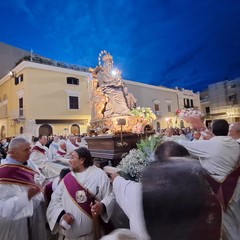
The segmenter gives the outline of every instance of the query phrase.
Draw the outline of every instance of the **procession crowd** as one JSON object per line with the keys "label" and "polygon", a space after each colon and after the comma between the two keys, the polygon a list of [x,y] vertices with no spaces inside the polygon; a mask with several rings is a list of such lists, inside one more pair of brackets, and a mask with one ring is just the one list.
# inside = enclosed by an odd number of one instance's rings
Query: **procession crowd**
{"label": "procession crowd", "polygon": [[[52,240],[56,239],[75,240],[117,239],[164,240],[236,240],[240,239],[240,122],[229,125],[226,120],[220,119],[213,121],[210,129],[185,128],[187,129],[167,128],[156,134],[161,135],[164,141],[158,146],[153,154],[155,160],[144,170],[140,183],[124,179],[119,172],[111,171],[107,173],[95,165],[84,137],[70,136],[66,139],[55,135],[50,143],[46,136],[40,136],[31,143],[22,136],[12,138],[10,142],[1,141],[0,190],[0,240]],[[112,218],[116,212],[117,203],[129,220],[128,228],[115,229]],[[58,158],[66,158],[69,162],[69,167],[63,168],[58,177],[51,179],[52,173],[47,163],[57,161]]]}

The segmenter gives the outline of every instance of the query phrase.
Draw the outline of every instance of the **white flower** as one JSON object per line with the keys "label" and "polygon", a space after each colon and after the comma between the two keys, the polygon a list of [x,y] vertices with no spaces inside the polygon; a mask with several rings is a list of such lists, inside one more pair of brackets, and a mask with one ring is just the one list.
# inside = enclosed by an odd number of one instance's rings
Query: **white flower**
{"label": "white flower", "polygon": [[178,110],[177,115],[178,113],[179,118],[184,119],[188,117],[191,117],[200,118],[204,117],[204,115],[201,111],[193,109],[194,108],[190,108],[186,109]]}
{"label": "white flower", "polygon": [[125,156],[117,167],[118,168],[123,172],[128,175],[135,179],[137,181],[139,181],[140,178],[144,169],[148,164],[149,166],[149,162],[146,157],[146,156],[141,150],[137,149],[134,149],[130,150],[129,154]]}
{"label": "white flower", "polygon": [[143,108],[139,107],[136,107],[138,108],[133,108],[130,113],[132,114],[130,115],[141,117],[145,119],[150,122],[151,122],[151,121],[156,119],[156,115],[152,112],[151,108],[147,107],[146,108],[142,107]]}
{"label": "white flower", "polygon": [[132,133],[136,134],[140,134],[144,132],[144,129],[142,124],[141,123],[137,123],[137,124],[133,126],[132,131]]}
{"label": "white flower", "polygon": [[152,160],[152,155],[156,148],[162,141],[163,140],[159,137],[149,136],[151,137],[149,137],[145,139],[141,139],[139,143],[137,143],[137,149],[133,149],[124,157],[122,159],[120,163],[120,164],[116,167],[120,169],[123,174],[129,176],[136,181],[139,181],[142,175],[142,173],[146,166],[148,166],[153,159]]}

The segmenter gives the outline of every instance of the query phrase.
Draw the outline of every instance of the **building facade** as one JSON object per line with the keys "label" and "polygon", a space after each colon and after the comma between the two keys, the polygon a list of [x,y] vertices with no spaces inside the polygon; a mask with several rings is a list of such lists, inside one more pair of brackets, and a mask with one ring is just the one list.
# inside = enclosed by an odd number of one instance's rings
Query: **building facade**
{"label": "building facade", "polygon": [[226,120],[230,123],[235,122],[240,122],[240,78],[235,78],[237,79],[223,81],[212,84],[209,85],[207,90],[200,92],[201,111],[205,114],[207,123],[210,123],[212,120],[221,118]]}
{"label": "building facade", "polygon": [[29,137],[41,134],[52,135],[52,134],[65,135],[71,133],[78,134],[86,132],[88,123],[90,119],[89,97],[88,90],[88,73],[74,70],[41,64],[27,61],[23,61],[12,70],[10,75],[5,75],[0,81],[0,128],[1,138],[6,137],[15,136],[23,133]]}
{"label": "building facade", "polygon": [[177,117],[176,112],[178,109],[191,108],[200,109],[200,100],[199,93],[194,93],[191,90],[179,89],[180,88],[172,89],[160,86],[156,86],[130,81],[124,80],[130,92],[132,92],[137,99],[137,106],[143,106],[150,107],[155,114],[157,119],[154,122],[154,129],[157,131],[162,128],[173,127],[178,127],[182,128],[187,125]]}
{"label": "building facade", "polygon": [[[70,67],[63,63],[40,57],[38,55],[25,57],[19,61],[15,67],[10,70],[9,74],[5,74],[0,80],[0,138],[10,137],[18,135],[23,133],[30,138],[40,134],[51,135],[55,134],[59,135],[80,134],[88,132],[89,125],[91,121],[91,82],[92,77],[89,68],[70,66]],[[136,106],[146,107],[150,107],[156,115],[157,119],[154,122],[154,129],[158,130],[169,127],[184,127],[184,123],[177,118],[176,113],[177,109],[192,107],[199,109],[200,107],[199,93],[193,93],[192,91],[177,88],[173,89],[145,84],[127,80],[123,80],[128,89],[137,99]]]}

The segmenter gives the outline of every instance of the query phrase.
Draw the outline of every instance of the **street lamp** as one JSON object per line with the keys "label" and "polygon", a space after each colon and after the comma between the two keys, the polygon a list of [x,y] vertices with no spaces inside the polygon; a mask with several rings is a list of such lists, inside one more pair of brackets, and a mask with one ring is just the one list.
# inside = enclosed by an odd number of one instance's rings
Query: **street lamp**
{"label": "street lamp", "polygon": [[12,71],[11,71],[7,74],[12,78],[16,78],[16,72]]}

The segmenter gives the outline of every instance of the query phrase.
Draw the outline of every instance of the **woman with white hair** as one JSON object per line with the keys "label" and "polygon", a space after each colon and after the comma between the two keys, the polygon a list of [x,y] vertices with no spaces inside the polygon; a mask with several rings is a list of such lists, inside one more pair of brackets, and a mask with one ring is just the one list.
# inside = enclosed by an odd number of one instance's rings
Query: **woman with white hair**
{"label": "woman with white hair", "polygon": [[55,159],[56,159],[60,157],[65,157],[67,153],[67,149],[66,142],[65,140],[60,140],[58,150],[57,150]]}

